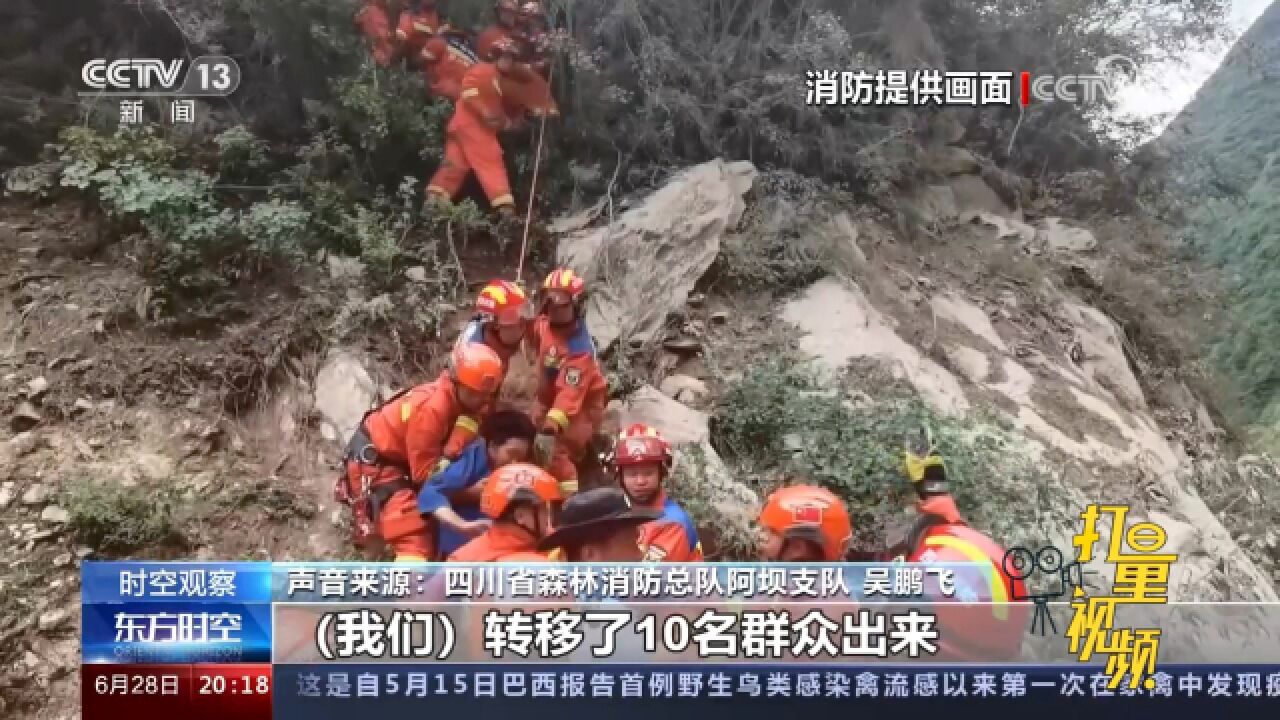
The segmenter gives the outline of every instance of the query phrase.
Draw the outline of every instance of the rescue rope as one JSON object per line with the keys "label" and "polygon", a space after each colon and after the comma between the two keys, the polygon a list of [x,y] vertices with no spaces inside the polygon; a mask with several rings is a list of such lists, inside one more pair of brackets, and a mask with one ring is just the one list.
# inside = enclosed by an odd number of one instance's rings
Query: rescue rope
{"label": "rescue rope", "polygon": [[[516,279],[517,284],[523,285],[523,270],[527,253],[530,227],[543,143],[545,126],[548,113],[544,110],[540,119],[531,184],[524,226]],[[548,98],[552,98],[551,89],[556,67],[556,63],[552,62],[547,78]]]}

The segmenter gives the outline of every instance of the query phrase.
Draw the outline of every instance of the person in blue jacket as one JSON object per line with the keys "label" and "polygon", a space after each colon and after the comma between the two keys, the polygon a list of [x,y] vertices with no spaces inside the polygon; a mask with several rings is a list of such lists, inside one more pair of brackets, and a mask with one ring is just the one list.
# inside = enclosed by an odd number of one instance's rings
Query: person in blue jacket
{"label": "person in blue jacket", "polygon": [[487,529],[489,521],[479,509],[479,500],[483,487],[483,481],[499,468],[511,463],[527,461],[537,432],[536,426],[527,414],[511,410],[502,410],[491,413],[482,424],[479,437],[466,446],[458,458],[446,467],[430,476],[419,491],[418,504],[421,513],[436,520],[437,534],[436,548],[440,558],[447,557],[458,548]]}

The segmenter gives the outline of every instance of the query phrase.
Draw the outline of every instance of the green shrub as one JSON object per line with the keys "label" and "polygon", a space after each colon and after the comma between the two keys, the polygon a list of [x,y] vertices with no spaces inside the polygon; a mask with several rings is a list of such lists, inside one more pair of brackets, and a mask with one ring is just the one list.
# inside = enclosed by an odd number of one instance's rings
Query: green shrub
{"label": "green shrub", "polygon": [[68,528],[77,541],[103,554],[121,556],[140,550],[159,546],[182,547],[187,543],[176,516],[177,498],[172,492],[164,488],[136,486],[127,487],[119,484],[83,481],[73,484],[60,502],[70,515]]}
{"label": "green shrub", "polygon": [[730,386],[713,413],[712,440],[725,459],[738,465],[763,493],[779,476],[800,479],[827,487],[849,502],[859,546],[882,548],[896,538],[883,537],[887,521],[916,498],[902,470],[902,445],[904,438],[924,425],[931,427],[946,463],[951,489],[962,512],[976,526],[1004,541],[1038,534],[1031,530],[1042,494],[1058,483],[1030,460],[1016,434],[1001,421],[979,415],[960,418],[943,417],[913,395],[893,393],[859,405],[807,367],[780,357],[757,364]]}
{"label": "green shrub", "polygon": [[829,273],[833,256],[829,238],[813,229],[837,212],[848,200],[847,194],[820,181],[788,171],[771,171],[760,174],[749,197],[747,207],[736,231],[724,238],[712,275],[720,283],[733,288],[756,289],[796,289],[807,285]]}

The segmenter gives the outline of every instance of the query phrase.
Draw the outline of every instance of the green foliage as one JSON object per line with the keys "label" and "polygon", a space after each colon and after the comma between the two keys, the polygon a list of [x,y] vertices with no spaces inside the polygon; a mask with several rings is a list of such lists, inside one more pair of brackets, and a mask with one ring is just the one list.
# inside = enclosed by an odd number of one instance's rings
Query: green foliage
{"label": "green foliage", "polygon": [[714,412],[712,427],[713,441],[721,452],[756,478],[780,475],[821,484],[848,501],[860,546],[883,548],[890,539],[884,537],[886,521],[915,497],[902,471],[902,440],[925,424],[932,428],[940,451],[946,461],[951,488],[959,506],[974,525],[992,533],[999,541],[1022,537],[1030,525],[1038,493],[1042,495],[1053,482],[1025,456],[1012,431],[993,419],[980,416],[957,418],[941,416],[914,396],[893,394],[858,405],[806,367],[788,359],[776,358],[757,364],[729,388]]}
{"label": "green foliage", "polygon": [[109,556],[126,556],[138,550],[160,546],[182,547],[186,542],[176,515],[177,501],[175,495],[165,488],[134,486],[81,480],[73,485],[60,502],[70,515],[68,528],[77,541]]}
{"label": "green foliage", "polygon": [[1236,387],[1241,422],[1273,427],[1280,425],[1280,370],[1274,360],[1280,353],[1280,131],[1280,87],[1274,80],[1280,68],[1280,5],[1273,5],[1256,21],[1160,141],[1190,158],[1179,166],[1181,198],[1189,206],[1187,234],[1193,246],[1222,268],[1226,277],[1226,316],[1219,335],[1212,339],[1211,359]]}
{"label": "green foliage", "polygon": [[700,539],[709,560],[734,560],[749,561],[757,558],[756,531],[747,517],[727,517],[719,506],[720,498],[716,493],[717,481],[700,446],[690,445],[680,448],[678,460],[671,474],[665,481],[665,490],[671,496],[677,498],[699,529]]}
{"label": "green foliage", "polygon": [[269,150],[267,144],[252,133],[249,129],[242,125],[237,125],[215,136],[214,140],[219,152],[219,170],[224,177],[241,178],[249,178],[270,166]]}
{"label": "green foliage", "polygon": [[829,238],[813,231],[819,224],[834,215],[848,199],[847,195],[816,180],[787,171],[761,173],[755,184],[747,208],[737,231],[725,238],[716,261],[715,278],[728,286],[749,289],[793,289],[803,287],[828,273],[832,265],[832,249]]}

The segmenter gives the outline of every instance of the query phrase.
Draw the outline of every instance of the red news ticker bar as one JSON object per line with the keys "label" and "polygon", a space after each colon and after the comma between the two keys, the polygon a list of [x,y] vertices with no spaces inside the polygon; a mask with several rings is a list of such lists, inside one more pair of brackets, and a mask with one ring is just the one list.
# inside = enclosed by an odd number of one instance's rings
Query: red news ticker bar
{"label": "red news ticker bar", "polygon": [[178,718],[182,720],[272,720],[273,674],[270,664],[160,665],[82,665],[82,720],[120,720],[124,718]]}

